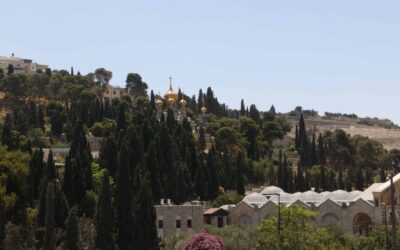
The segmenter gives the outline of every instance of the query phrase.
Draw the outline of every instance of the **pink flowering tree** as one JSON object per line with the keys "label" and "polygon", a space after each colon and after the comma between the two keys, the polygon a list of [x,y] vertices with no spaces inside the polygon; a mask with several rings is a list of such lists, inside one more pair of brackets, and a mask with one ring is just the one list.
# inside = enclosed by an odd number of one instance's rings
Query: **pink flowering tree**
{"label": "pink flowering tree", "polygon": [[192,235],[188,242],[188,243],[184,249],[185,250],[222,250],[224,249],[224,245],[223,241],[221,237],[209,234],[205,232],[199,232],[199,233]]}

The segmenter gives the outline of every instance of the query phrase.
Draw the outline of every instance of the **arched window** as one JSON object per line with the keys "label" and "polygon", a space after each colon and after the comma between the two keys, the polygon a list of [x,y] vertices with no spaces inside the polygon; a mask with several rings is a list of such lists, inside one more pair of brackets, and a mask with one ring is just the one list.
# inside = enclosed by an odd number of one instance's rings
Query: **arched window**
{"label": "arched window", "polygon": [[252,221],[250,217],[246,215],[242,215],[240,218],[240,225],[244,226],[248,227],[246,226],[250,226],[252,225]]}
{"label": "arched window", "polygon": [[353,232],[354,234],[367,235],[368,232],[372,224],[372,221],[370,216],[365,213],[359,213],[354,217],[353,222]]}
{"label": "arched window", "polygon": [[339,222],[337,221],[339,221],[337,216],[331,213],[329,213],[325,214],[322,218],[322,223],[325,224],[334,224]]}

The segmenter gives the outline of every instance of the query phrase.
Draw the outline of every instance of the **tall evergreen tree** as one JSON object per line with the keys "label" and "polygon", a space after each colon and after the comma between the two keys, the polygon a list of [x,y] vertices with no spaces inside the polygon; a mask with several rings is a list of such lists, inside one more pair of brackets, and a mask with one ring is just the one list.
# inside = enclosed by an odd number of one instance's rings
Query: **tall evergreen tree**
{"label": "tall evergreen tree", "polygon": [[135,249],[141,250],[154,249],[158,249],[158,243],[157,232],[155,224],[156,220],[156,215],[149,181],[148,177],[148,173],[141,164],[139,165],[135,172],[135,194],[133,200],[133,211],[135,218],[135,223],[133,226],[134,237],[134,241]]}
{"label": "tall evergreen tree", "polygon": [[245,164],[244,157],[242,152],[239,152],[238,156],[237,157],[237,164],[236,162],[237,167],[237,171],[236,176],[237,174],[236,186],[236,190],[238,195],[244,195],[245,193],[244,173],[245,169]]}
{"label": "tall evergreen tree", "polygon": [[109,136],[104,139],[104,140],[101,147],[99,157],[99,163],[102,168],[106,168],[110,174],[114,179],[117,171],[118,165],[118,147],[114,136]]}
{"label": "tall evergreen tree", "polygon": [[156,142],[154,139],[149,145],[146,159],[147,169],[149,170],[150,174],[150,178],[151,188],[153,195],[154,201],[157,202],[163,197],[162,190],[162,188],[160,178],[160,173],[159,164],[157,158],[157,147]]}
{"label": "tall evergreen tree", "polygon": [[112,205],[112,199],[111,195],[109,179],[109,175],[107,170],[105,170],[103,176],[101,192],[99,196],[97,207],[96,222],[96,247],[101,250],[111,250],[115,249],[114,232],[114,217]]}
{"label": "tall evergreen tree", "polygon": [[119,105],[119,106],[117,122],[117,128],[116,133],[117,131],[117,138],[118,136],[118,132],[119,134],[120,130],[125,130],[127,129],[126,125],[125,110],[125,106],[122,104]]}
{"label": "tall evergreen tree", "polygon": [[198,197],[202,200],[206,199],[207,188],[208,176],[208,172],[205,164],[204,153],[201,152],[199,157],[198,166],[196,170],[195,181],[195,192]]}
{"label": "tall evergreen tree", "polygon": [[283,159],[282,151],[280,148],[279,153],[278,165],[277,182],[277,186],[283,189],[284,187],[285,178],[284,174],[284,170]]}
{"label": "tall evergreen tree", "polygon": [[119,154],[118,167],[118,171],[117,175],[115,196],[116,198],[116,218],[117,240],[117,244],[120,250],[129,250],[134,248],[133,235],[132,236],[133,224],[133,217],[131,203],[132,205],[132,188],[130,176],[131,176],[129,165],[128,152],[126,141],[124,141]]}
{"label": "tall evergreen tree", "polygon": [[43,250],[53,250],[56,248],[55,229],[55,196],[54,185],[51,181],[47,186],[46,197],[46,205],[45,226],[45,231],[43,245]]}
{"label": "tall evergreen tree", "polygon": [[313,133],[311,142],[310,155],[310,161],[311,165],[315,165],[318,164],[318,158],[317,149],[315,133]]}
{"label": "tall evergreen tree", "polygon": [[77,209],[78,208],[74,207],[69,211],[68,219],[67,217],[66,224],[65,237],[63,249],[67,250],[74,249],[80,249],[78,236],[79,236],[78,222],[77,213]]}
{"label": "tall evergreen tree", "polygon": [[199,135],[199,147],[201,150],[205,150],[206,148],[206,143],[205,134],[203,126],[200,126]]}
{"label": "tall evergreen tree", "polygon": [[209,152],[207,156],[207,166],[209,174],[209,179],[207,193],[208,199],[213,200],[217,197],[219,188],[219,183],[216,169],[215,158],[215,152],[213,147]]}
{"label": "tall evergreen tree", "polygon": [[318,160],[320,165],[325,165],[325,148],[323,138],[321,132],[318,137]]}
{"label": "tall evergreen tree", "polygon": [[246,113],[245,106],[243,98],[241,101],[240,116],[245,116]]}

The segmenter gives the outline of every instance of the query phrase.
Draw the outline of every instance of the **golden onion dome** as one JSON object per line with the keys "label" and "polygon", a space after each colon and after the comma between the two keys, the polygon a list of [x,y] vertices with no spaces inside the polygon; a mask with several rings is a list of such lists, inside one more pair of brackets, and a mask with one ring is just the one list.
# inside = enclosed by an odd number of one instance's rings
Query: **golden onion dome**
{"label": "golden onion dome", "polygon": [[167,99],[167,101],[170,105],[171,103],[171,105],[176,103],[176,98],[170,97]]}
{"label": "golden onion dome", "polygon": [[207,109],[204,105],[201,109],[201,111],[204,115],[207,111]]}
{"label": "golden onion dome", "polygon": [[164,107],[163,106],[163,101],[161,99],[157,99],[155,102],[157,107],[160,108]]}
{"label": "golden onion dome", "polygon": [[170,86],[168,90],[164,96],[165,98],[168,102],[168,103],[172,104],[176,102],[178,98],[178,94],[173,90],[172,85],[172,78],[170,78]]}
{"label": "golden onion dome", "polygon": [[185,107],[187,105],[187,101],[185,99],[181,99],[179,103],[181,106]]}

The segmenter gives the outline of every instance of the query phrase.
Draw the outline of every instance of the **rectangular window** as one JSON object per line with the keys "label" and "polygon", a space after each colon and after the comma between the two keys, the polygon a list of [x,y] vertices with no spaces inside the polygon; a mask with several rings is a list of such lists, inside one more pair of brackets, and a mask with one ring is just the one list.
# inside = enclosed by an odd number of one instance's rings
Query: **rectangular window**
{"label": "rectangular window", "polygon": [[116,93],[116,91],[113,91],[113,95],[117,94]]}
{"label": "rectangular window", "polygon": [[176,220],[176,228],[181,228],[181,220]]}
{"label": "rectangular window", "polygon": [[162,229],[163,227],[163,220],[158,220],[158,228]]}
{"label": "rectangular window", "polygon": [[218,223],[218,227],[221,228],[224,226],[223,217],[222,216],[218,216],[218,220],[217,218]]}
{"label": "rectangular window", "polygon": [[192,221],[193,220],[189,219],[187,221],[187,228],[192,228]]}

